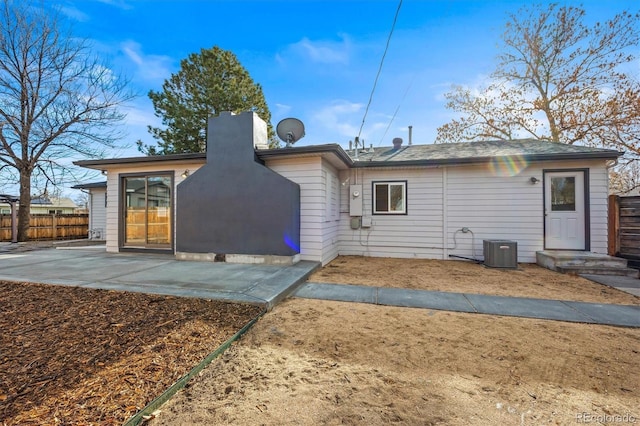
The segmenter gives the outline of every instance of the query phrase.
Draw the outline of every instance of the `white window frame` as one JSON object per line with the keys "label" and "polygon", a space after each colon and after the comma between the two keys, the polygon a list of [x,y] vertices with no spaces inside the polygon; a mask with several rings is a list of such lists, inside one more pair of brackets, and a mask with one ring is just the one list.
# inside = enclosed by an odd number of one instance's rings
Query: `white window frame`
{"label": "white window frame", "polygon": [[[407,181],[372,181],[372,212],[376,215],[407,215]],[[387,185],[389,189],[392,186],[402,186],[403,207],[401,210],[391,210],[391,190],[387,189],[387,210],[377,210],[377,186]]]}

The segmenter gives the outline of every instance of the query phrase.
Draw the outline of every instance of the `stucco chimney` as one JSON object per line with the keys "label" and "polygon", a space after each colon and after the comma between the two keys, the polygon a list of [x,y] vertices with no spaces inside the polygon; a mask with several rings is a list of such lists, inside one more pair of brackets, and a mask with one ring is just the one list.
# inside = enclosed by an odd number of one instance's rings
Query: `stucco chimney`
{"label": "stucco chimney", "polygon": [[224,110],[216,117],[211,117],[208,122],[207,139],[207,163],[221,162],[225,163],[238,161],[245,162],[254,162],[254,149],[256,145],[268,144],[267,129],[266,123],[254,112],[249,111],[236,114]]}
{"label": "stucco chimney", "polygon": [[395,150],[396,150],[400,149],[403,141],[402,138],[401,138],[398,137],[393,139],[393,145]]}
{"label": "stucco chimney", "polygon": [[209,117],[207,139],[207,162],[177,186],[176,197],[176,254],[178,258],[188,260],[215,260],[214,255],[224,254],[227,262],[233,259],[238,262],[295,262],[300,251],[300,186],[255,160],[254,146],[267,143],[267,124],[253,111],[237,114],[222,112],[216,117]]}

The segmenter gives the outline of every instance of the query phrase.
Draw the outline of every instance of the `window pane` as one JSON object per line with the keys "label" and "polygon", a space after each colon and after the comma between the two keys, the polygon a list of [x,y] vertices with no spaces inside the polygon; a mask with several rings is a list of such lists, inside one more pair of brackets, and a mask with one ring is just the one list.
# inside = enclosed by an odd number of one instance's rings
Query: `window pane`
{"label": "window pane", "polygon": [[125,189],[127,196],[127,207],[134,208],[144,208],[146,203],[145,189],[145,178],[126,178]]}
{"label": "window pane", "polygon": [[405,210],[404,205],[404,198],[403,193],[404,185],[390,185],[390,211],[398,211],[402,212]]}
{"label": "window pane", "polygon": [[171,197],[170,190],[171,178],[164,176],[149,177],[147,183],[148,187],[147,202],[147,240],[148,244],[170,244],[170,201]]}
{"label": "window pane", "polygon": [[145,206],[146,202],[146,182],[145,178],[125,178],[126,210],[125,237],[125,243],[130,244],[141,245],[145,244],[146,240]]}
{"label": "window pane", "polygon": [[388,189],[389,185],[385,184],[375,184],[375,212],[389,212],[388,199]]}
{"label": "window pane", "polygon": [[575,177],[557,177],[551,179],[551,211],[575,211]]}

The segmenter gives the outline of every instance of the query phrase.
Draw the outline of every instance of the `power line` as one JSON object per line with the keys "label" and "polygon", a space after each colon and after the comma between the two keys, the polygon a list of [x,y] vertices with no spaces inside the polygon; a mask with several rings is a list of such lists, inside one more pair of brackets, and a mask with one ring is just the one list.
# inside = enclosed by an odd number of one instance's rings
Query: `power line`
{"label": "power line", "polygon": [[402,4],[402,0],[400,0],[395,14],[393,22],[386,44],[376,76],[374,82],[372,90],[368,101],[360,128],[358,133],[357,140],[359,140],[366,118],[369,109],[372,102],[373,97],[377,84],[389,46],[390,42],[397,20]]}
{"label": "power line", "polygon": [[412,79],[406,89],[400,101],[397,106],[396,110],[395,110],[393,115],[390,120],[388,125],[385,130],[385,131],[377,145],[378,147],[382,143],[396,116],[410,89],[415,79],[415,73]]}

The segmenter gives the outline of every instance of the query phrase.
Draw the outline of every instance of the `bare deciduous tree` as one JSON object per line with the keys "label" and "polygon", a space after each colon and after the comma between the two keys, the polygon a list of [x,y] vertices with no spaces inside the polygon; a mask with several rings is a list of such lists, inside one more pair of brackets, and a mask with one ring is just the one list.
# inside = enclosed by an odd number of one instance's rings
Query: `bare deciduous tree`
{"label": "bare deciduous tree", "polygon": [[120,136],[116,126],[124,117],[117,108],[134,96],[127,90],[127,82],[113,72],[93,55],[89,43],[72,35],[59,14],[34,3],[0,0],[0,172],[5,179],[12,175],[19,178],[20,206],[18,220],[18,239],[25,242],[29,226],[29,209],[33,179],[41,179],[55,186],[63,176],[69,173],[70,157],[98,157],[107,148],[113,147]]}
{"label": "bare deciduous tree", "polygon": [[452,142],[494,139],[501,140],[528,138],[574,144],[614,148],[628,152],[621,165],[640,157],[640,83],[633,73],[640,39],[640,15],[623,11],[608,21],[588,26],[584,23],[585,10],[577,7],[553,4],[545,6],[527,6],[509,17],[502,39],[503,44],[496,69],[492,74],[488,85],[478,90],[458,86],[446,95],[448,108],[461,113],[462,117],[445,124],[438,129],[437,142]]}

